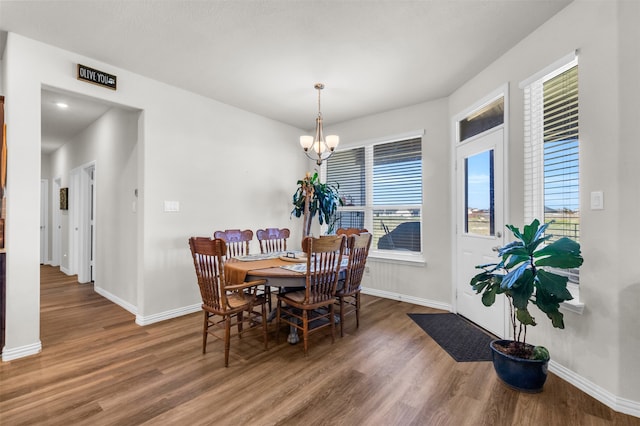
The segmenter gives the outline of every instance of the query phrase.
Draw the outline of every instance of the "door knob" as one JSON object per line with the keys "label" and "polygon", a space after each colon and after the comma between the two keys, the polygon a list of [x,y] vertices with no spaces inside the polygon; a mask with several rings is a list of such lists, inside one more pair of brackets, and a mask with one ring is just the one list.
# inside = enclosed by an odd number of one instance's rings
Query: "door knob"
{"label": "door knob", "polygon": [[500,246],[494,246],[493,248],[492,246],[492,251],[497,252],[499,252],[500,248]]}
{"label": "door knob", "polygon": [[502,236],[501,232],[499,230],[497,233],[496,231],[496,236],[497,238],[501,238]]}

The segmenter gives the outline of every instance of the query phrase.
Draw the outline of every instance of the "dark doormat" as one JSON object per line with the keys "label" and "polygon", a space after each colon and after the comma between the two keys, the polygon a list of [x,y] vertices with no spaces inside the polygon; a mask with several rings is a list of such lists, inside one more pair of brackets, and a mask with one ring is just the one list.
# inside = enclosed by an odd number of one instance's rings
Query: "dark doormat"
{"label": "dark doormat", "polygon": [[497,338],[465,319],[453,313],[423,314],[419,314],[409,313],[408,316],[430,336],[451,356],[458,362],[492,361],[492,357],[489,343]]}

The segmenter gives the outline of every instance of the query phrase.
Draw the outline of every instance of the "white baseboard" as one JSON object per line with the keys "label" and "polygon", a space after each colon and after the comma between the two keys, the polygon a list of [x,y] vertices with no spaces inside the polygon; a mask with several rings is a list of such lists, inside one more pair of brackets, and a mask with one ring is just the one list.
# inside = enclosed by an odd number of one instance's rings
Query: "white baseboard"
{"label": "white baseboard", "polygon": [[569,369],[550,359],[549,366],[549,370],[564,380],[616,411],[637,417],[640,417],[640,402],[628,400],[617,396],[605,389],[597,385]]}
{"label": "white baseboard", "polygon": [[381,290],[363,287],[362,289],[362,293],[388,299],[400,301],[428,307],[447,311],[451,313],[452,305],[448,304],[442,302],[419,298]]}
{"label": "white baseboard", "polygon": [[136,324],[143,326],[166,320],[201,311],[202,310],[202,306],[201,302],[196,304],[163,312],[146,316],[136,315]]}
{"label": "white baseboard", "polygon": [[100,287],[94,285],[94,291],[112,302],[120,306],[131,313],[137,316],[138,310],[137,312],[137,307],[130,303],[116,296]]}
{"label": "white baseboard", "polygon": [[67,275],[73,275],[75,274],[71,274],[70,270],[67,268],[60,266],[60,271]]}
{"label": "white baseboard", "polygon": [[6,345],[2,352],[2,361],[4,362],[11,361],[16,359],[21,358],[40,353],[42,349],[41,341],[37,341],[36,343],[15,348],[11,348],[7,349]]}
{"label": "white baseboard", "polygon": [[629,400],[624,398],[616,397],[617,402],[616,407],[618,408],[612,408],[616,411],[633,416],[640,418],[640,402],[636,401]]}

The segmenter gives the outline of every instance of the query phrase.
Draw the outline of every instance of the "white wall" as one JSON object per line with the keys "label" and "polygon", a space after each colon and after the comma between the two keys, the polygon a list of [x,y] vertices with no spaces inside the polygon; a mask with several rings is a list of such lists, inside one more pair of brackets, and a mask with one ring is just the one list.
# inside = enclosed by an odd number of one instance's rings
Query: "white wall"
{"label": "white wall", "polygon": [[634,401],[640,401],[640,370],[638,366],[640,343],[640,332],[638,328],[638,309],[640,305],[640,268],[638,260],[638,250],[630,249],[637,246],[637,232],[632,231],[636,226],[640,209],[640,179],[638,175],[638,164],[640,164],[640,145],[638,141],[638,122],[640,115],[640,56],[638,48],[640,37],[640,2],[634,1],[621,2],[618,12],[619,26],[618,38],[619,42],[619,80],[618,85],[619,97],[618,123],[620,130],[620,153],[617,166],[620,197],[616,221],[619,252],[617,267],[619,271],[620,295],[616,309],[619,314],[618,330],[620,375],[619,394]]}
{"label": "white wall", "polygon": [[[187,243],[188,236],[211,235],[215,229],[244,227],[254,229],[267,226],[291,227],[293,244],[300,239],[299,221],[289,221],[290,199],[296,187],[296,181],[303,176],[310,164],[301,153],[297,142],[300,130],[140,76],[91,59],[10,33],[8,37],[4,60],[8,138],[7,270],[7,306],[6,343],[2,359],[27,355],[39,349],[39,259],[38,246],[40,158],[40,92],[43,85],[93,97],[108,102],[142,110],[139,132],[137,165],[139,197],[137,213],[137,258],[140,266],[136,279],[138,317],[147,318],[199,303],[199,296]],[[118,92],[77,81],[74,76],[77,62],[118,75]],[[180,201],[180,213],[163,213],[163,200]]]}
{"label": "white wall", "polygon": [[4,62],[2,58],[0,58],[0,95],[4,95],[5,94],[4,89],[4,80],[2,77],[4,73]]}
{"label": "white wall", "polygon": [[447,309],[451,306],[451,243],[450,172],[449,163],[450,147],[448,105],[446,98],[358,119],[328,127],[324,133],[334,133],[340,135],[340,149],[361,145],[363,142],[402,134],[416,130],[424,129],[423,144],[423,212],[422,233],[423,249],[426,265],[416,265],[405,262],[392,262],[370,258],[368,262],[370,271],[362,280],[367,292],[401,298],[426,305]]}
{"label": "white wall", "polygon": [[[636,354],[640,351],[639,333],[636,324],[639,296],[640,264],[637,260],[637,249],[633,249],[633,261],[628,250],[635,245],[628,230],[635,227],[639,207],[637,169],[640,158],[637,142],[638,96],[638,56],[637,52],[639,12],[636,2],[577,1],[572,3],[456,92],[450,98],[450,112],[452,116],[505,82],[510,84],[509,182],[511,215],[507,223],[523,226],[523,93],[517,84],[575,49],[579,49],[579,75],[581,160],[581,244],[585,262],[581,269],[580,298],[586,305],[583,315],[565,311],[565,330],[553,329],[542,312],[537,313],[538,326],[529,330],[528,341],[548,347],[553,360],[580,376],[598,393],[613,399],[612,405],[620,407],[622,400],[640,401],[640,389]],[[589,209],[590,191],[604,190],[606,210],[594,211]]]}

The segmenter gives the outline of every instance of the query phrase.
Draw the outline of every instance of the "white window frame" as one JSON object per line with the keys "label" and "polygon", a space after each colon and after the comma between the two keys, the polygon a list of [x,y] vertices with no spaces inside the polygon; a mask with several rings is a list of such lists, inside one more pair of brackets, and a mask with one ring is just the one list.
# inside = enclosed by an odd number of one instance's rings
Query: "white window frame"
{"label": "white window frame", "polygon": [[[524,179],[524,215],[525,223],[529,223],[535,218],[544,218],[544,163],[542,159],[543,154],[542,135],[542,127],[535,124],[542,121],[542,116],[535,117],[542,112],[532,110],[532,102],[542,105],[542,86],[544,82],[578,65],[578,51],[576,50],[551,64],[519,84],[520,89],[524,90],[524,144],[525,148]],[[568,282],[567,288],[575,299],[560,304],[568,310],[581,314],[584,308],[584,303],[580,302],[579,293],[579,283]]]}
{"label": "white window frame", "polygon": [[[424,194],[423,192],[420,205],[395,205],[389,206],[373,205],[373,166],[373,150],[376,145],[391,143],[420,138],[424,145],[424,129],[420,129],[413,131],[386,137],[373,139],[354,144],[337,150],[337,152],[347,151],[357,149],[364,148],[365,152],[365,204],[362,206],[348,206],[340,207],[339,210],[344,211],[360,211],[364,212],[364,226],[366,229],[373,230],[373,211],[387,208],[396,210],[403,208],[410,209],[420,208],[421,252],[394,250],[379,250],[372,245],[369,253],[369,257],[376,259],[425,264],[424,251],[424,226],[423,222],[424,208]],[[327,171],[326,161],[322,163],[321,170],[322,181],[326,181]],[[322,230],[326,232],[326,226]]]}

